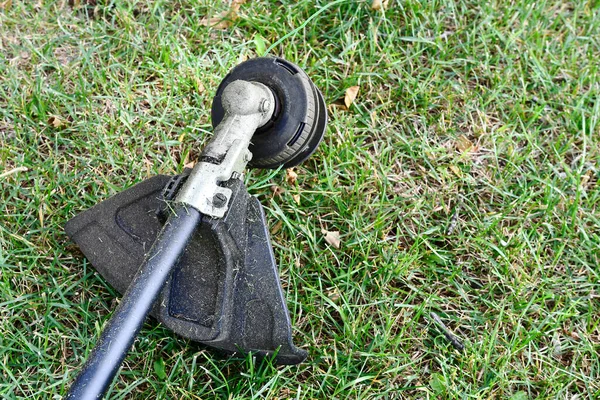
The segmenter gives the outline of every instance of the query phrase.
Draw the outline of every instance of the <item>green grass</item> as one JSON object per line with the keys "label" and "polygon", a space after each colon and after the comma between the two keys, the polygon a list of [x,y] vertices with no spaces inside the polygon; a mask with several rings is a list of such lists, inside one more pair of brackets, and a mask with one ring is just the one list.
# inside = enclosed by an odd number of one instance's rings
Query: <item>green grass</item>
{"label": "green grass", "polygon": [[[369,1],[252,1],[241,6],[240,18],[224,31],[204,27],[200,21],[227,9],[228,4],[201,0],[100,2],[91,15],[62,1],[8,2],[0,12],[0,398],[59,399],[71,382],[115,306],[116,292],[102,280],[66,237],[61,227],[73,215],[133,184],[158,173],[177,173],[194,157],[210,134],[210,103],[219,82],[234,65],[267,49],[304,67],[331,105],[351,86],[360,85],[360,93],[349,111],[331,107],[328,133],[316,154],[299,168],[297,185],[286,183],[285,172],[252,171],[247,182],[265,206],[270,227],[284,222],[272,238],[294,327],[294,340],[311,354],[306,363],[286,368],[246,359],[228,359],[176,336],[154,322],[147,322],[110,393],[110,398],[227,399],[466,398],[600,398],[600,69],[600,6],[599,2],[439,0],[435,1],[391,0],[387,11],[373,11]],[[465,345],[464,351],[455,350],[430,315],[434,311]],[[339,250],[324,243],[322,229],[341,232],[343,246]],[[286,189],[281,197],[271,195],[272,184]]]}

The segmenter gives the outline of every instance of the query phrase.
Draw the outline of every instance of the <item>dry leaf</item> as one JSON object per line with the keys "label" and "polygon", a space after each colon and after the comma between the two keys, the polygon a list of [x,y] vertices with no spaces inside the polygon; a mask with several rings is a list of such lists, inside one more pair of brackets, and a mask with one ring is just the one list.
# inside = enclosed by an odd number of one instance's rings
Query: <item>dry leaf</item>
{"label": "dry leaf", "polygon": [[390,1],[388,0],[373,0],[373,1],[371,4],[371,9],[376,11],[382,9],[387,10],[387,7]]}
{"label": "dry leaf", "polygon": [[184,163],[184,168],[191,169],[193,169],[196,164],[196,162],[195,161],[191,161],[189,162],[185,164]]}
{"label": "dry leaf", "polygon": [[55,128],[60,128],[66,126],[65,121],[64,121],[60,118],[57,116],[56,116],[53,115],[48,118],[48,124],[54,127]]}
{"label": "dry leaf", "polygon": [[373,0],[371,7],[374,10],[379,10],[383,8],[384,10],[388,8],[388,6],[389,0]]}
{"label": "dry leaf", "polygon": [[230,27],[234,21],[238,19],[239,17],[238,13],[241,5],[245,3],[246,0],[233,0],[231,3],[230,9],[222,12],[214,16],[209,19],[205,17],[200,21],[200,24],[211,27],[217,29],[226,29]]}
{"label": "dry leaf", "polygon": [[327,295],[331,300],[335,302],[336,301],[340,298],[340,292],[338,288],[336,287],[332,288],[327,291]]}
{"label": "dry leaf", "polygon": [[382,7],[382,0],[373,0],[372,5],[371,3],[371,8],[374,10],[380,10]]}
{"label": "dry leaf", "polygon": [[199,94],[204,92],[205,90],[205,88],[202,82],[199,77],[195,76],[192,78],[196,87],[197,92],[195,93]]}
{"label": "dry leaf", "polygon": [[582,186],[587,188],[589,182],[592,176],[592,171],[590,170],[585,173],[585,174],[581,176],[581,184]]}
{"label": "dry leaf", "polygon": [[462,136],[459,136],[456,142],[456,148],[461,152],[466,152],[470,150],[474,146],[472,142],[464,135],[460,135]]}
{"label": "dry leaf", "polygon": [[333,110],[336,109],[347,110],[347,108],[343,103],[341,99],[329,105],[328,106],[329,112],[333,114]]}
{"label": "dry leaf", "polygon": [[296,194],[292,195],[292,196],[295,202],[299,205],[300,205],[300,196],[299,194]]}
{"label": "dry leaf", "polygon": [[294,168],[290,168],[286,170],[286,179],[288,183],[288,184],[293,185],[296,183],[298,176],[298,174],[292,169]]}
{"label": "dry leaf", "polygon": [[229,28],[233,22],[233,18],[237,18],[237,15],[230,15],[230,11],[224,11],[214,16],[209,19],[205,17],[200,20],[200,24],[206,26],[221,30]]}
{"label": "dry leaf", "polygon": [[44,215],[43,204],[45,203],[41,203],[39,208],[38,209],[38,216],[40,223],[40,225],[43,229],[44,225]]}
{"label": "dry leaf", "polygon": [[8,0],[0,2],[0,9],[4,9],[8,10],[12,5],[12,0]]}
{"label": "dry leaf", "polygon": [[271,235],[274,235],[278,233],[281,229],[283,225],[283,222],[280,220],[275,224],[271,230]]}
{"label": "dry leaf", "polygon": [[234,9],[236,12],[239,11],[241,5],[245,3],[247,1],[245,0],[232,0],[231,5],[231,9]]}
{"label": "dry leaf", "polygon": [[580,340],[580,336],[577,332],[573,331],[571,333],[570,331],[570,336],[574,339],[576,340]]}
{"label": "dry leaf", "polygon": [[328,231],[323,229],[322,232],[324,234],[324,238],[327,243],[337,249],[339,249],[341,245],[340,232],[338,231]]}
{"label": "dry leaf", "polygon": [[270,189],[273,193],[273,196],[281,196],[285,191],[285,190],[277,185],[272,185],[270,188]]}
{"label": "dry leaf", "polygon": [[[184,168],[186,168],[193,169],[196,164],[196,160],[192,159],[192,155],[188,152],[183,162],[184,162]],[[181,142],[183,138],[183,133],[178,140]]]}
{"label": "dry leaf", "polygon": [[344,99],[344,103],[347,108],[349,108],[352,103],[353,103],[357,96],[359,91],[359,86],[353,86],[349,88],[346,91]]}
{"label": "dry leaf", "polygon": [[457,177],[462,178],[463,175],[461,170],[456,166],[454,165],[450,165],[449,167],[450,169]]}

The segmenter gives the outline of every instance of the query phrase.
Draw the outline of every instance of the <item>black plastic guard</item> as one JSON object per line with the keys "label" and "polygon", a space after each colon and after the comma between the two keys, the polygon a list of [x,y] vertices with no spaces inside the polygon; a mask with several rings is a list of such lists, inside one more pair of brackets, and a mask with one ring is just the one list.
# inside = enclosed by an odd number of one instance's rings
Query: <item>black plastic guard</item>
{"label": "black plastic guard", "polygon": [[[306,359],[306,352],[293,345],[290,318],[281,288],[261,202],[249,195],[242,181],[232,179],[225,185],[233,191],[228,211],[223,219],[204,218],[173,271],[153,309],[152,315],[179,335],[230,352],[251,352],[261,356],[274,356],[278,364],[296,364]],[[100,274],[123,295],[162,226],[159,210],[169,210],[162,191],[172,180],[170,176],[160,175],[142,182],[77,215],[66,224],[65,230]]]}

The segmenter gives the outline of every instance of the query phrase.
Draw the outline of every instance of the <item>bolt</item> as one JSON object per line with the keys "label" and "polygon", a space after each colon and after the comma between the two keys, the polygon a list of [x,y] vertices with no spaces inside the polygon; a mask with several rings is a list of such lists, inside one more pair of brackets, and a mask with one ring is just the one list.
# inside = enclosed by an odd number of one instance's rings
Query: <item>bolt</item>
{"label": "bolt", "polygon": [[267,99],[263,99],[260,104],[259,108],[259,112],[263,113],[268,111],[269,110],[271,105],[269,100]]}
{"label": "bolt", "polygon": [[221,208],[225,206],[227,202],[228,199],[227,198],[223,193],[216,193],[213,198],[213,206],[216,208]]}
{"label": "bolt", "polygon": [[235,179],[242,180],[243,175],[242,174],[242,173],[235,171],[232,174],[232,179]]}

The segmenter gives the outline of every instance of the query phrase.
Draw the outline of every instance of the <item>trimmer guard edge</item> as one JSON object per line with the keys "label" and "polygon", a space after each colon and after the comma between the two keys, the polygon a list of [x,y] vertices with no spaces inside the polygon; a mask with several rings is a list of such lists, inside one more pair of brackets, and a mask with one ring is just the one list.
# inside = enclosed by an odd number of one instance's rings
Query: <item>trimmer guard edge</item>
{"label": "trimmer guard edge", "polygon": [[[292,344],[292,328],[270,243],[263,209],[258,199],[249,195],[243,183],[237,179],[232,179],[223,185],[233,191],[229,210],[224,218],[216,219],[204,216],[175,267],[155,304],[151,314],[167,327],[183,337],[229,352],[254,353],[259,356],[274,356],[277,364],[296,364],[303,361],[308,353]],[[78,246],[95,268],[115,289],[124,294],[162,227],[172,194],[184,178],[184,174],[174,177],[163,175],[155,176],[119,193],[71,219],[65,226],[66,233]]]}

